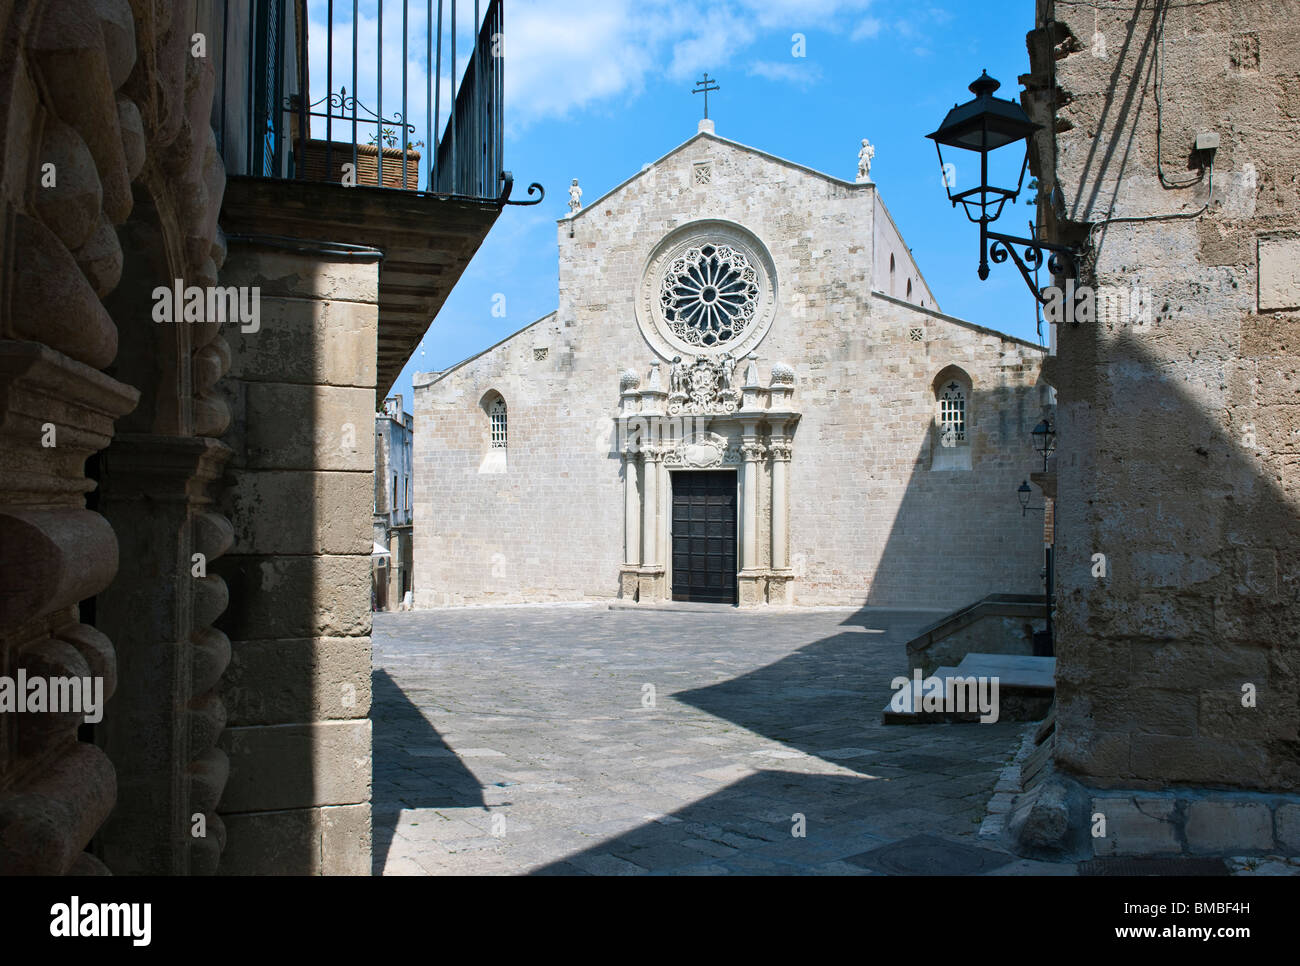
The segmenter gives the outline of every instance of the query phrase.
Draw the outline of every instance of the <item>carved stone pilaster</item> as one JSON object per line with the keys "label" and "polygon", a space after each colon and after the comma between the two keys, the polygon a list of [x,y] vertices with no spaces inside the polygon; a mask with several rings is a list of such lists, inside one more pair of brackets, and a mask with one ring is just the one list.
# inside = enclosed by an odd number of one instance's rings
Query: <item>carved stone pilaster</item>
{"label": "carved stone pilaster", "polygon": [[[636,444],[629,441],[623,453],[624,484],[625,500],[624,531],[624,568],[634,574],[641,562],[641,520],[640,497],[640,472]],[[625,591],[622,596],[634,596]]]}
{"label": "carved stone pilaster", "polygon": [[[120,535],[123,553],[134,565],[122,569],[102,599],[97,624],[113,637],[130,637],[134,645],[120,656],[123,686],[117,700],[123,712],[107,717],[100,742],[120,771],[119,807],[99,835],[101,851],[110,868],[123,873],[181,874],[214,872],[224,843],[224,828],[215,811],[230,766],[215,744],[227,718],[216,687],[230,660],[230,640],[209,625],[225,606],[226,583],[207,568],[233,544],[234,531],[227,519],[213,509],[212,489],[232,451],[212,438],[125,434],[116,438],[104,457],[101,510]],[[157,701],[159,682],[172,682],[170,700]],[[204,834],[192,834],[197,823]]]}
{"label": "carved stone pilaster", "polygon": [[[84,507],[85,495],[95,486],[83,473],[87,458],[108,444],[115,420],[135,407],[139,393],[104,374],[36,342],[0,341],[0,518],[0,675],[15,677],[21,669],[31,676],[100,678],[106,701],[117,687],[116,655],[108,637],[80,621],[77,603],[98,594],[111,582],[118,566],[118,543],[106,519]],[[0,874],[59,874],[103,871],[100,863],[82,851],[115,805],[116,787],[113,768],[103,751],[77,740],[80,715],[0,713]]]}

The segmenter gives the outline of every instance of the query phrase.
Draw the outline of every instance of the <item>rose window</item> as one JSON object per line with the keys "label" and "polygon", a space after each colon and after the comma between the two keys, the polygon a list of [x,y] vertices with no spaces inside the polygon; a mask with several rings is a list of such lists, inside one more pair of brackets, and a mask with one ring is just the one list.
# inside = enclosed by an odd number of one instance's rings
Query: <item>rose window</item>
{"label": "rose window", "polygon": [[759,275],[744,253],[731,246],[704,244],[690,248],[674,259],[664,274],[660,290],[660,300],[664,317],[673,333],[685,343],[695,346],[714,346],[729,342],[739,336],[755,318],[759,299]]}

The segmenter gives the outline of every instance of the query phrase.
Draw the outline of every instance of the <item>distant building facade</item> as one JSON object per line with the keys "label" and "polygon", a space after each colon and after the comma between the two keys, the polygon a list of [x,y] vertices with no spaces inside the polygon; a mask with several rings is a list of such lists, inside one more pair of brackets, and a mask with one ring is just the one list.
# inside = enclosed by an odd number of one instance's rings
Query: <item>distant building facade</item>
{"label": "distant building facade", "polygon": [[842,180],[717,136],[707,120],[696,135],[619,186],[559,221],[559,309],[457,367],[415,377],[417,606],[612,598],[766,604],[856,604],[954,609],[991,593],[1041,593],[1041,520],[1022,516],[1015,491],[1035,463],[1030,431],[1050,408],[1050,391],[1038,382],[1043,348],[942,313],[873,182]]}
{"label": "distant building facade", "polygon": [[412,446],[414,423],[412,415],[403,411],[403,396],[397,395],[384,399],[383,412],[375,415],[375,446],[374,559],[373,582],[374,606],[375,610],[397,610],[407,606],[406,597],[413,591],[412,548]]}

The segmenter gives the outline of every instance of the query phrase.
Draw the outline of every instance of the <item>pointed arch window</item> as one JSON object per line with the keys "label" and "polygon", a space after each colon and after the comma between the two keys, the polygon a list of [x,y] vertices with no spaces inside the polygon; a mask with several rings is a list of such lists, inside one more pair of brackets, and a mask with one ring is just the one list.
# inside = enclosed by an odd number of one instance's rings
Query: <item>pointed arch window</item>
{"label": "pointed arch window", "polygon": [[932,384],[934,394],[933,427],[931,454],[931,470],[968,470],[972,468],[972,441],[973,433],[972,384],[969,376],[957,366],[948,366],[939,373]]}
{"label": "pointed arch window", "polygon": [[498,396],[489,406],[490,431],[491,447],[495,449],[503,449],[507,448],[508,435],[507,430],[507,409],[505,401]]}
{"label": "pointed arch window", "polygon": [[953,443],[967,443],[966,421],[967,407],[967,394],[966,387],[954,380],[942,388],[939,399],[939,425],[941,436],[946,438],[950,437]]}

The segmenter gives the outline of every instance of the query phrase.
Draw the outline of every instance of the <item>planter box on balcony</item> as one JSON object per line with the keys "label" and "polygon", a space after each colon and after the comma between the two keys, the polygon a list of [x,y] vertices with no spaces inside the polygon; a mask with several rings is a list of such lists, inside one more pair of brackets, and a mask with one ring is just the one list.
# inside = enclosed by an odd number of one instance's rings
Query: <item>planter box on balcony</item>
{"label": "planter box on balcony", "polygon": [[[348,142],[329,142],[314,139],[307,142],[305,151],[299,152],[302,159],[302,176],[305,180],[341,183],[343,179],[343,164],[353,162],[353,145]],[[383,187],[416,190],[419,182],[421,153],[417,150],[384,147],[383,152]],[[379,186],[379,148],[375,145],[356,145],[356,185]],[[406,158],[406,178],[403,184],[402,169],[403,153]],[[330,152],[327,170],[327,145]]]}

